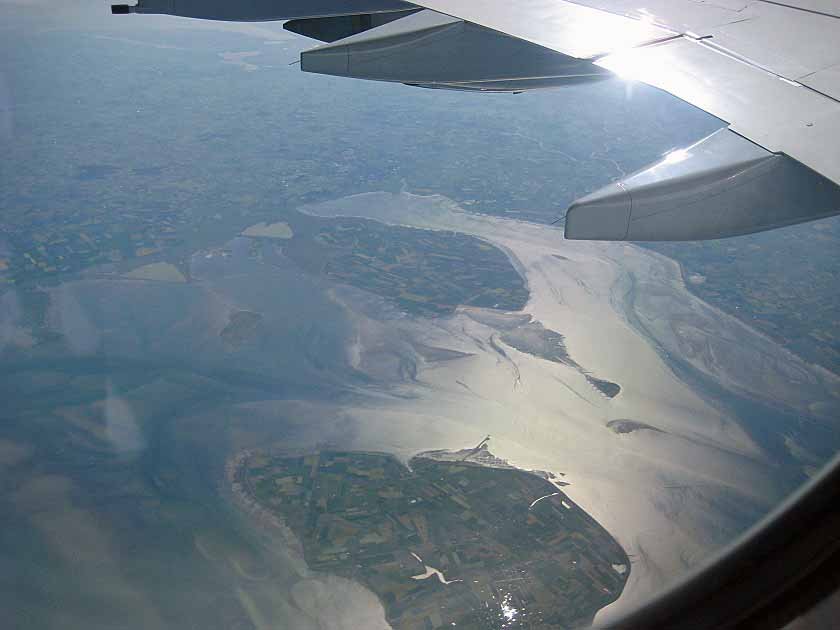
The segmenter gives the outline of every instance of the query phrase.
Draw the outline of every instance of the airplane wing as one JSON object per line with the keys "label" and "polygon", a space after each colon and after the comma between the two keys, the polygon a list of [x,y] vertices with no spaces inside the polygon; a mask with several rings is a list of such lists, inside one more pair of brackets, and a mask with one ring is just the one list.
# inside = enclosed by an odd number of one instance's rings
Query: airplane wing
{"label": "airplane wing", "polygon": [[616,76],[640,81],[670,93],[725,121],[728,126],[691,146],[669,153],[659,162],[574,202],[566,214],[566,238],[610,240],[701,240],[756,232],[840,213],[840,6],[835,0],[645,0],[411,0],[240,0],[142,0],[134,7],[115,7],[115,12],[159,13],[211,19],[242,20],[288,20],[284,28],[326,43],[301,54],[303,71],[375,80],[395,81],[428,88],[513,92],[570,85]]}

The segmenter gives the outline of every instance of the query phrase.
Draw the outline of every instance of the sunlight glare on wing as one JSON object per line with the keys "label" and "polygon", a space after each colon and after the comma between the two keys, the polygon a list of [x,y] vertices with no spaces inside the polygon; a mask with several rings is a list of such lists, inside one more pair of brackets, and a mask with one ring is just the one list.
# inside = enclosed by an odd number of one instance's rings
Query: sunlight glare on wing
{"label": "sunlight glare on wing", "polygon": [[667,85],[670,93],[689,94],[698,89],[698,81],[679,67],[674,65],[667,44],[654,46],[621,50],[599,59],[595,64],[612,72],[622,79],[629,81],[640,81],[656,87]]}
{"label": "sunlight glare on wing", "polygon": [[630,48],[606,56],[597,62],[597,64],[613,72],[620,78],[630,81],[635,81],[644,80],[644,76],[648,76],[653,72],[657,72],[665,69],[658,66],[657,59],[646,55],[643,49]]}
{"label": "sunlight glare on wing", "polygon": [[689,153],[686,149],[675,149],[665,154],[662,163],[665,164],[675,164],[684,161],[688,157]]}

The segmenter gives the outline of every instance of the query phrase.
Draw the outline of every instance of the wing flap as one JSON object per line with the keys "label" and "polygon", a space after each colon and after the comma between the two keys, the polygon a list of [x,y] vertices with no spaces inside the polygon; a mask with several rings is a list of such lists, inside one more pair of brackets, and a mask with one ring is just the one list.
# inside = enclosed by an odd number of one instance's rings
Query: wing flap
{"label": "wing flap", "polygon": [[716,45],[733,53],[757,66],[789,79],[796,80],[813,73],[840,64],[840,46],[834,44],[840,40],[840,19],[827,17],[823,15],[765,3],[752,11],[760,10],[754,17],[709,29],[702,34],[711,36]]}
{"label": "wing flap", "polygon": [[562,54],[581,59],[591,59],[622,49],[644,45],[674,36],[674,32],[651,23],[632,19],[562,0],[520,0],[513,2],[494,0],[420,0],[414,4],[551,49]]}
{"label": "wing flap", "polygon": [[801,83],[836,100],[840,101],[840,64],[837,65],[799,79]]}
{"label": "wing flap", "polygon": [[746,0],[716,0],[712,2],[698,2],[694,0],[573,0],[577,4],[641,21],[651,22],[678,33],[698,37],[712,37],[717,45],[774,73],[794,80],[840,63],[840,19],[840,9],[836,0],[787,0],[780,2],[758,2]]}

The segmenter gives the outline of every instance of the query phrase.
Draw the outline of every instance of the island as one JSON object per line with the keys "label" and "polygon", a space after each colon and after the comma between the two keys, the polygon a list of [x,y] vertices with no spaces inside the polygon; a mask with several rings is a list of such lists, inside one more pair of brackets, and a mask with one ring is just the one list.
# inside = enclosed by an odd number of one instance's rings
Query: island
{"label": "island", "polygon": [[233,489],[250,509],[287,529],[300,544],[307,564],[314,571],[332,573],[359,581],[376,594],[382,602],[388,622],[395,628],[577,627],[590,623],[597,610],[619,597],[629,575],[630,562],[626,554],[610,534],[565,495],[550,474],[517,469],[491,455],[484,439],[477,448],[456,452],[438,451],[417,455],[406,465],[387,453],[326,450],[304,454],[253,452],[240,453],[228,470]]}
{"label": "island", "polygon": [[447,232],[388,225],[375,221],[355,218],[325,219],[301,216],[297,236],[286,244],[283,254],[304,269],[339,283],[359,288],[387,299],[404,312],[425,317],[449,316],[461,305],[517,312],[526,305],[529,294],[527,284],[505,253],[498,247],[473,236],[457,232]]}

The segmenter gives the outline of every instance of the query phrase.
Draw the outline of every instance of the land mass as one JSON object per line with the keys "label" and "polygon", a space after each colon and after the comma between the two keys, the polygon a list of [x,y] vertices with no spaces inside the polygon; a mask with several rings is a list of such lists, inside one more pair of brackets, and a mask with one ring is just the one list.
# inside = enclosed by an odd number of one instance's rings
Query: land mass
{"label": "land mass", "polygon": [[476,237],[452,231],[448,232],[385,225],[379,222],[350,218],[343,218],[301,227],[298,237],[290,241],[283,252],[303,268],[337,282],[357,287],[390,300],[401,310],[411,314],[434,317],[452,314],[460,305],[517,311],[526,304],[529,293],[526,283],[500,248]]}
{"label": "land mass", "polygon": [[[461,628],[512,627],[576,627],[590,622],[597,611],[618,597],[628,577],[630,563],[624,551],[604,529],[543,476],[508,466],[478,465],[472,449],[454,461],[440,458],[440,453],[417,455],[405,466],[389,454],[345,451],[322,451],[304,455],[256,453],[240,458],[232,477],[235,492],[281,520],[300,541],[307,564],[313,569],[357,580],[374,592],[382,601],[388,622],[398,628],[433,628],[455,625]],[[484,460],[495,461],[483,441],[477,448]]]}
{"label": "land mass", "polygon": [[664,433],[661,429],[646,423],[627,419],[618,419],[607,422],[606,426],[612,430],[615,434],[622,434],[631,433],[637,431],[647,430],[655,432]]}
{"label": "land mass", "polygon": [[518,350],[546,360],[572,367],[583,373],[588,383],[609,399],[615,398],[622,390],[619,384],[592,376],[571,358],[566,348],[564,336],[558,332],[545,328],[540,322],[530,321],[505,332],[501,337],[502,341]]}
{"label": "land mass", "polygon": [[293,231],[286,222],[277,222],[268,224],[263,221],[249,227],[242,232],[242,235],[248,237],[254,237],[280,239],[290,239],[293,235]]}

